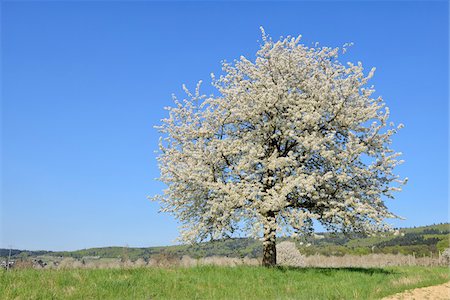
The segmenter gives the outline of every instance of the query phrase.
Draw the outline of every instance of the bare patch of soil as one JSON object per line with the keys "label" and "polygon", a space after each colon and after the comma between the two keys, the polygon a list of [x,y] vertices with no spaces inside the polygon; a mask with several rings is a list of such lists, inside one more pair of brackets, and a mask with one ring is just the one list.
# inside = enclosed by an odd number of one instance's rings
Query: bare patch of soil
{"label": "bare patch of soil", "polygon": [[435,286],[427,287],[423,288],[419,288],[407,291],[387,297],[386,297],[381,300],[441,300],[450,300],[450,282]]}

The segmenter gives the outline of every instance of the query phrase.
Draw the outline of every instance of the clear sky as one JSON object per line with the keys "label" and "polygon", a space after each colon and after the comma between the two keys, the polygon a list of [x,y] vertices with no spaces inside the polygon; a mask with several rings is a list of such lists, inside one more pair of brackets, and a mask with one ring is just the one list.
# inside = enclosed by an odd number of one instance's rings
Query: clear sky
{"label": "clear sky", "polygon": [[388,201],[388,207],[407,220],[392,222],[396,226],[415,226],[448,221],[448,2],[245,2],[86,2],[82,1],[16,2],[1,3],[2,139],[1,247],[28,249],[67,250],[101,246],[151,246],[172,244],[178,233],[176,220],[158,212],[158,204],[150,202],[146,196],[161,193],[163,185],[153,179],[159,176],[155,152],[159,135],[153,127],[167,114],[163,107],[172,104],[171,93],[182,95],[182,82],[192,88],[199,79],[210,83],[210,72],[220,73],[220,60],[231,60],[242,55],[252,58],[258,47],[261,24],[272,37],[303,34],[303,44],[317,42],[329,46],[340,46],[348,41],[355,44],[341,60],[355,62],[362,61],[366,68],[378,67],[372,83],[391,109],[392,121],[406,125],[394,139],[394,148],[404,153],[405,164],[398,168],[399,175],[410,177],[409,183],[396,199]]}

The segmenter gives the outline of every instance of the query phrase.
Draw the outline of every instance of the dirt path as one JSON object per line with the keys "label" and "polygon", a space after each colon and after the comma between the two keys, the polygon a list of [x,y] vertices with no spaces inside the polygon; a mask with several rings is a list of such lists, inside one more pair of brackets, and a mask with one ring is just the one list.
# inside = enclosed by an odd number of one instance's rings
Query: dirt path
{"label": "dirt path", "polygon": [[419,288],[407,291],[387,297],[386,297],[381,300],[414,300],[450,300],[450,282],[436,286],[432,286],[423,288]]}

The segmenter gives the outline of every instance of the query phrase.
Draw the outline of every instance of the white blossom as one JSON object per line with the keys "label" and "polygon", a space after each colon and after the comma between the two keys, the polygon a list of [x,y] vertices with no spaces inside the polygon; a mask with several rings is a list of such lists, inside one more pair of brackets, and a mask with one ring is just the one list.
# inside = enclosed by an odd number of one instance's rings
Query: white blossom
{"label": "white blossom", "polygon": [[305,266],[305,256],[301,254],[297,247],[296,247],[295,243],[288,241],[284,241],[282,242],[277,244],[276,246],[276,250],[277,260],[280,265],[297,267],[301,267]]}
{"label": "white blossom", "polygon": [[264,241],[274,241],[277,233],[300,233],[312,230],[314,219],[330,230],[369,232],[386,228],[385,219],[395,217],[385,206],[384,199],[393,197],[392,193],[400,190],[405,181],[394,174],[394,168],[402,162],[398,158],[400,154],[391,149],[391,138],[403,125],[388,124],[389,110],[381,97],[373,98],[374,88],[367,84],[374,73],[374,67],[366,76],[361,63],[342,63],[338,61],[339,49],[322,46],[308,47],[300,43],[300,38],[285,37],[275,42],[262,31],[262,44],[253,61],[243,56],[232,63],[222,62],[223,75],[217,77],[212,75],[212,84],[217,90],[215,95],[206,96],[200,93],[200,82],[193,93],[183,86],[187,96],[181,101],[174,97],[175,105],[167,108],[169,115],[158,128],[161,133],[159,163],[161,174],[160,180],[167,185],[164,193],[153,198],[161,203],[162,211],[172,213],[181,223],[182,240],[193,241],[230,236],[236,233],[249,233],[256,237],[264,236]]}

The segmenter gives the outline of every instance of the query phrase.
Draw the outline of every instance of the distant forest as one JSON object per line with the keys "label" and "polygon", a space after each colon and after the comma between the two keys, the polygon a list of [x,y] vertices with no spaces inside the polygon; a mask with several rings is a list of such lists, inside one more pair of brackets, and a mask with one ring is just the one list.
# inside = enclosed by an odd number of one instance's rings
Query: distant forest
{"label": "distant forest", "polygon": [[[373,253],[396,254],[413,254],[417,256],[433,256],[449,248],[450,232],[450,223],[443,223],[426,226],[398,229],[391,233],[385,233],[374,236],[366,236],[354,234],[330,233],[319,233],[293,240],[303,254],[308,255],[320,254],[330,256],[341,256],[347,254],[363,255]],[[258,258],[262,255],[261,241],[247,238],[236,238],[213,241],[192,245],[183,245],[160,247],[137,248],[127,247],[112,247],[94,248],[72,251],[55,252],[51,251],[34,251],[11,249],[11,255],[13,259],[28,258],[43,256],[69,257],[80,259],[86,257],[117,258],[135,260],[140,259],[148,259],[152,256],[161,254],[180,257],[186,255],[195,258],[214,256],[243,257]],[[10,249],[0,249],[0,257],[7,258]],[[288,238],[281,238],[278,240],[291,240]]]}

